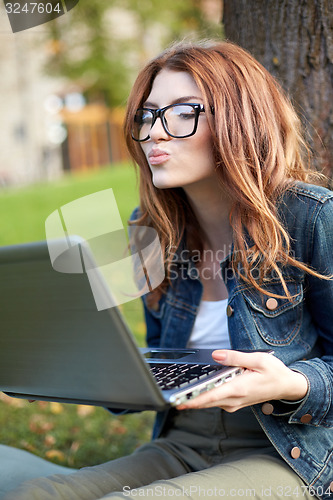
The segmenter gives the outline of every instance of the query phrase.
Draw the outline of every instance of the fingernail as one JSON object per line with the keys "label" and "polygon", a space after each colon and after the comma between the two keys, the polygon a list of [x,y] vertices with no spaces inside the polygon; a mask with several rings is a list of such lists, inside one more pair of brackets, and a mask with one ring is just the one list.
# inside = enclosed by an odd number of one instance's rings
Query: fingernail
{"label": "fingernail", "polygon": [[226,359],[227,356],[225,352],[222,352],[216,351],[212,353],[212,356],[216,359],[222,360]]}

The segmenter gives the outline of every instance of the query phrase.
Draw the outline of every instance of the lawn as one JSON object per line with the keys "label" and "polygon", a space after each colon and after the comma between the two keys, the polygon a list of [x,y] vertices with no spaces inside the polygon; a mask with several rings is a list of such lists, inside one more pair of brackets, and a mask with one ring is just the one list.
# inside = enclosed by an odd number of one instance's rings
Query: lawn
{"label": "lawn", "polygon": [[34,241],[45,239],[45,231],[44,227],[45,221],[49,214],[63,205],[79,198],[112,187],[123,222],[125,224],[138,199],[135,173],[132,165],[122,164],[106,168],[96,171],[73,175],[68,175],[56,182],[45,184],[38,184],[27,188],[11,189],[3,189],[0,193],[0,206],[1,220],[0,245],[14,244],[29,241]]}
{"label": "lawn", "polygon": [[[149,439],[154,415],[150,412],[115,417],[101,407],[41,402],[30,403],[26,401],[12,398],[0,393],[0,443],[6,444],[28,450],[53,462],[77,468],[102,462],[129,453],[138,446]],[[78,175],[68,175],[56,182],[41,184],[19,189],[5,189],[0,192],[0,211],[2,215],[0,238],[0,246],[45,239],[44,223],[48,215],[63,205],[79,198],[112,187],[124,226],[132,210],[137,204],[138,199],[135,172],[129,164],[111,166],[101,170]],[[145,329],[140,300],[136,300],[123,305],[123,312],[139,344],[143,346]]]}

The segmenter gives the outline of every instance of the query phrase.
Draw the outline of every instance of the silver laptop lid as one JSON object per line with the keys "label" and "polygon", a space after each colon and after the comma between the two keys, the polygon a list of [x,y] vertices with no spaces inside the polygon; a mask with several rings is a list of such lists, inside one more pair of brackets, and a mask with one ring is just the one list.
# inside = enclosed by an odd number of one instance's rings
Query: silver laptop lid
{"label": "silver laptop lid", "polygon": [[[162,409],[165,405],[162,394],[158,388],[130,332],[116,307],[97,311],[87,273],[69,274],[57,272],[52,268],[46,241],[0,248],[0,302],[1,314],[0,357],[0,390],[32,397],[106,406],[111,405],[115,408]],[[107,291],[102,283],[103,293]]]}

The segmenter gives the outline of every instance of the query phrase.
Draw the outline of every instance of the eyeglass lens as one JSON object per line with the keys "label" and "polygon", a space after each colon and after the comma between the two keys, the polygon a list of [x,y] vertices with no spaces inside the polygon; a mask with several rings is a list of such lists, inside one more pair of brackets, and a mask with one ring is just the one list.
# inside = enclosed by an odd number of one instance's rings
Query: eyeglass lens
{"label": "eyeglass lens", "polygon": [[[193,106],[184,104],[185,105],[177,105],[169,107],[161,112],[161,117],[163,125],[167,133],[176,137],[182,137],[192,135],[196,127],[198,112]],[[139,109],[136,113],[134,121],[133,134],[133,138],[140,141],[147,140],[149,137],[150,131],[154,123],[154,113],[147,109]]]}

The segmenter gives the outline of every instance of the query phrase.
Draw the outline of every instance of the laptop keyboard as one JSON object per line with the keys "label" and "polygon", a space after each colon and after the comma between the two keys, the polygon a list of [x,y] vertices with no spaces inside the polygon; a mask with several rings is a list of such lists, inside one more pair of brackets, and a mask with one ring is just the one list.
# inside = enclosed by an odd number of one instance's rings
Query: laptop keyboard
{"label": "laptop keyboard", "polygon": [[221,369],[221,365],[212,365],[208,364],[206,365],[190,364],[150,363],[149,365],[152,373],[156,379],[161,390],[180,388],[187,385],[189,383],[194,381],[203,380],[210,375]]}

